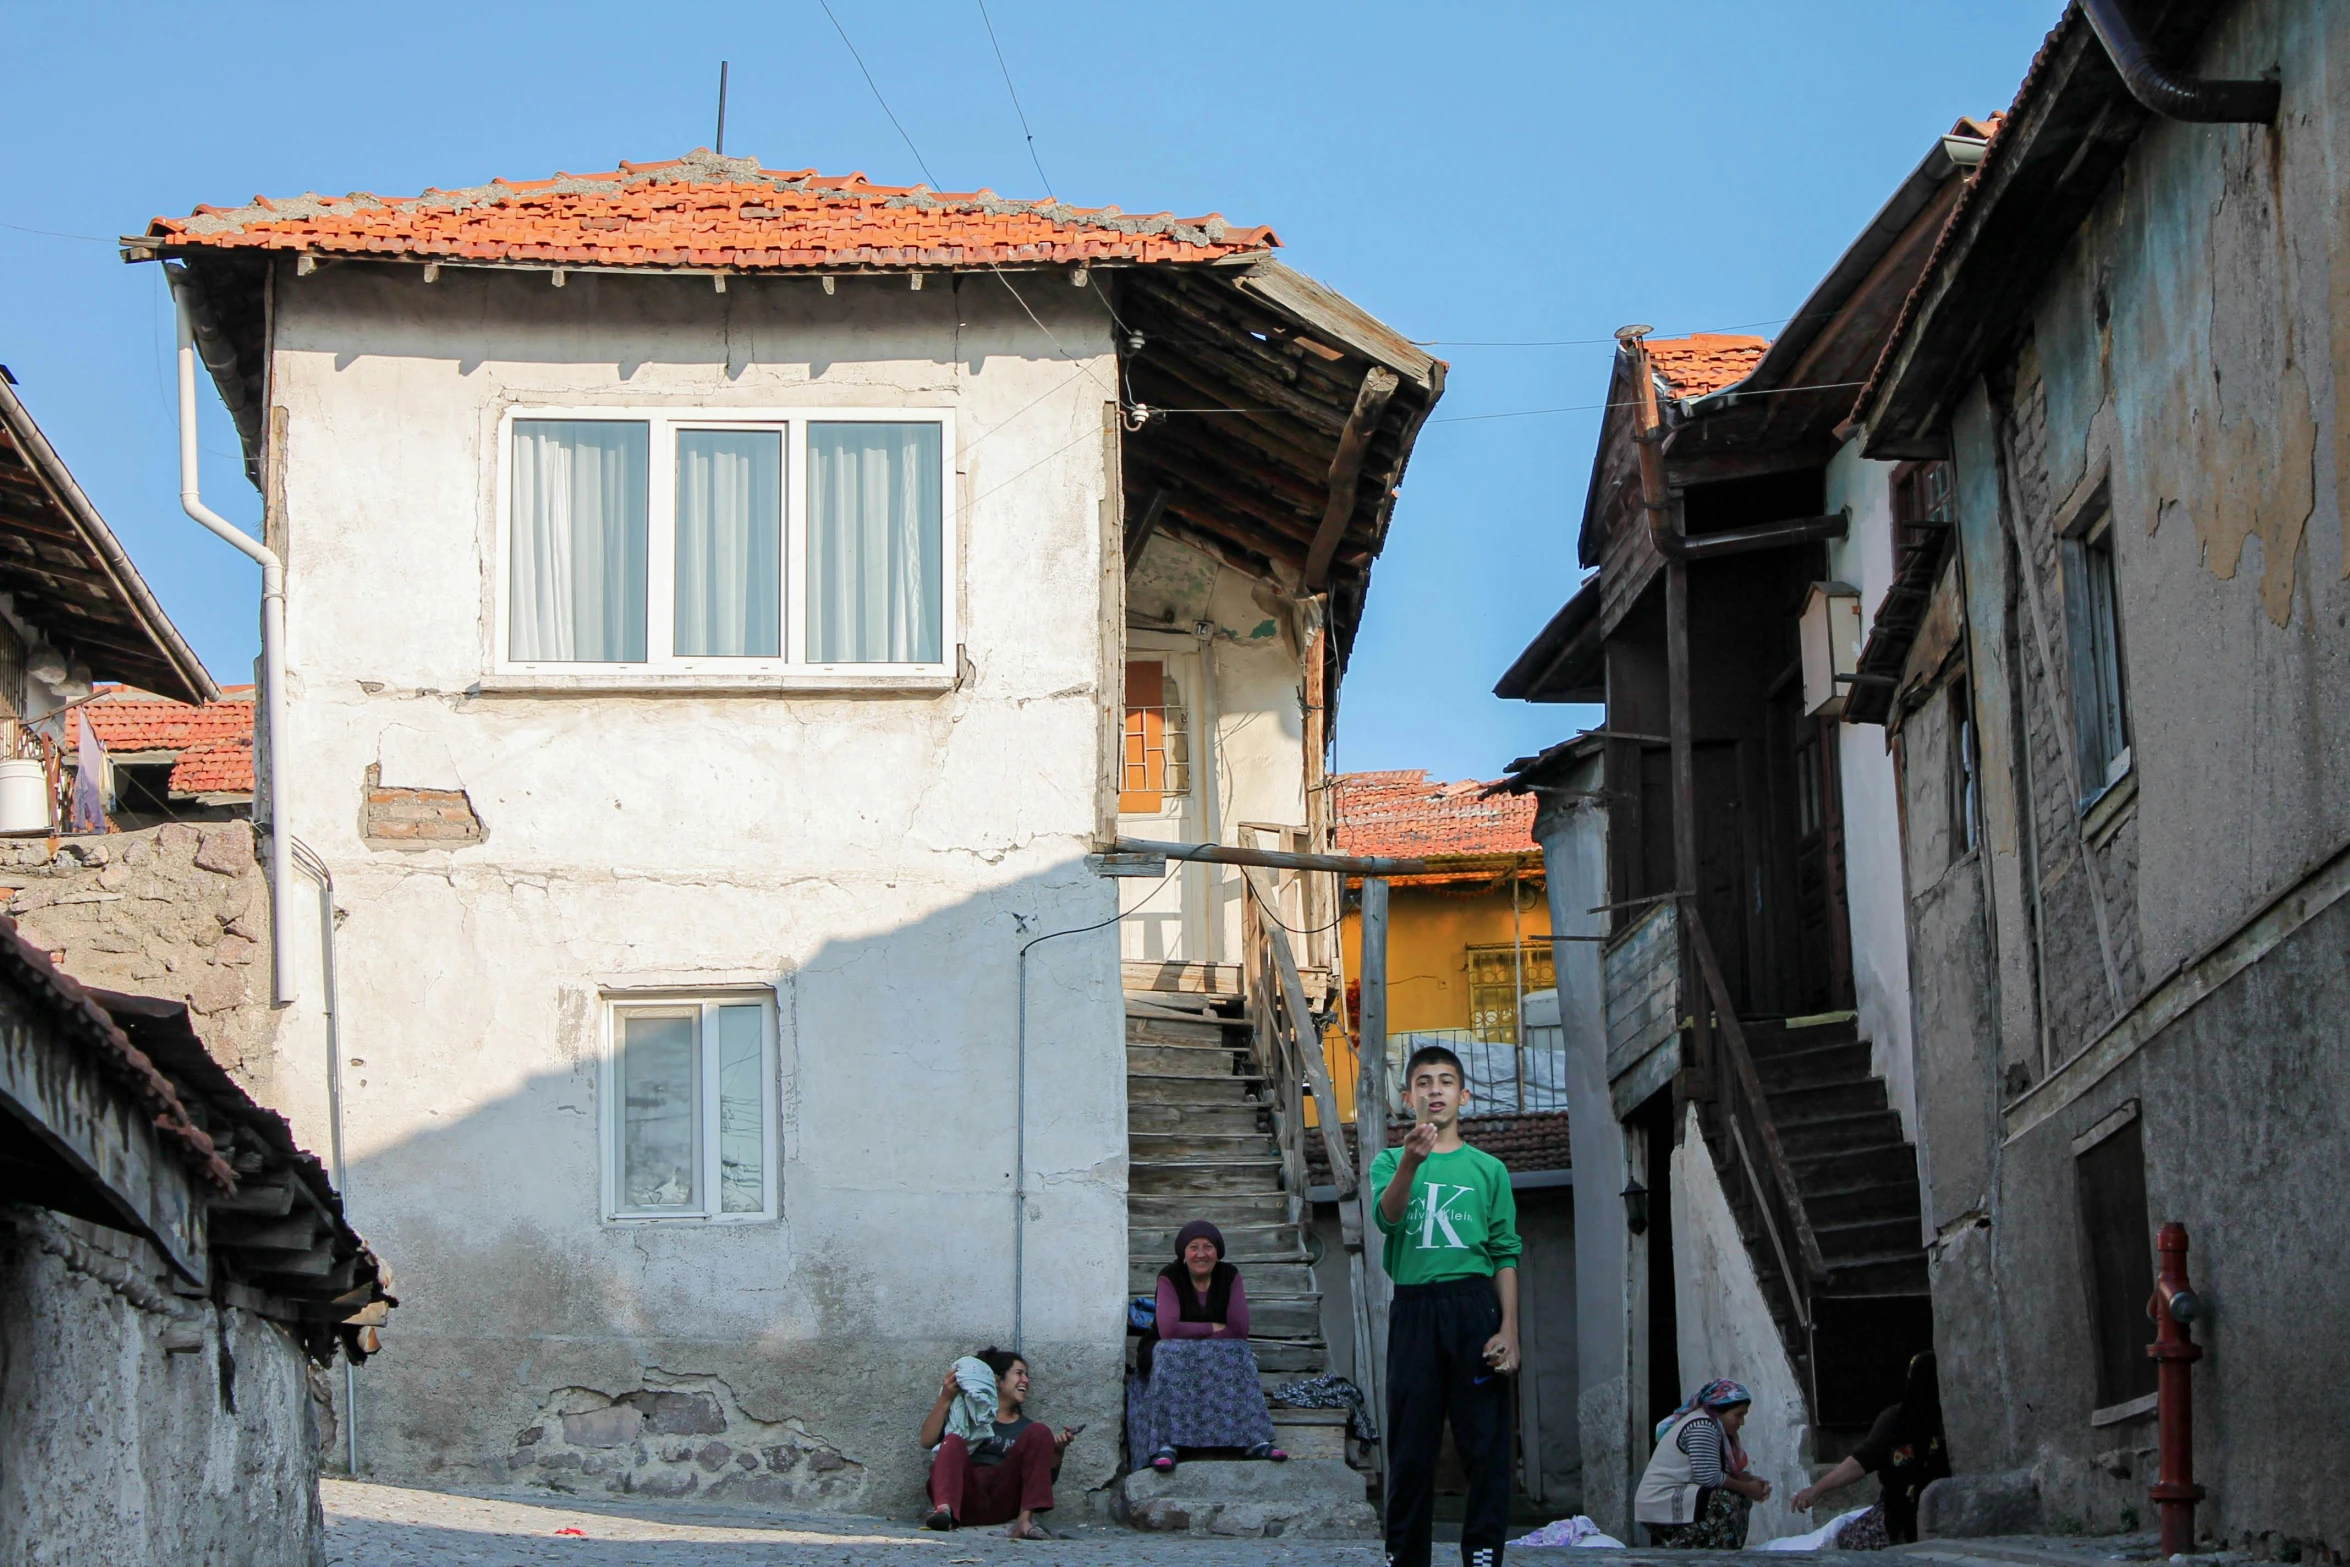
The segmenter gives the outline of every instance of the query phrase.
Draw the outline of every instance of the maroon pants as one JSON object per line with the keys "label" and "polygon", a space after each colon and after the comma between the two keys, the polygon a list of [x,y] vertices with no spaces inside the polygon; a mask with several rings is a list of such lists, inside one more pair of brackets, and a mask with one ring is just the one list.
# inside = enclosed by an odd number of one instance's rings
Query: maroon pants
{"label": "maroon pants", "polygon": [[929,1492],[933,1505],[946,1505],[959,1525],[980,1526],[1011,1522],[1022,1511],[1047,1511],[1053,1507],[1052,1483],[1058,1455],[1050,1429],[1040,1422],[1024,1429],[1000,1464],[989,1466],[973,1465],[965,1439],[955,1434],[946,1435],[934,1460],[929,1479]]}

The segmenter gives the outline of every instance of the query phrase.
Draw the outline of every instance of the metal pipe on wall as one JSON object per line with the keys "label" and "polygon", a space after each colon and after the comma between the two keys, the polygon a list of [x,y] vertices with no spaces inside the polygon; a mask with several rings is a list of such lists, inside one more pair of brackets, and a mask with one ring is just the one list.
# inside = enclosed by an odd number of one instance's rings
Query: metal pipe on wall
{"label": "metal pipe on wall", "polygon": [[260,565],[263,576],[261,608],[262,672],[261,709],[265,717],[265,781],[269,815],[268,873],[273,907],[272,934],[273,996],[280,1005],[296,999],[290,925],[285,915],[292,861],[285,781],[286,709],[284,642],[285,577],[280,556],[206,506],[201,497],[197,437],[195,300],[184,266],[173,264],[165,267],[177,317],[177,388],[180,495],[183,508],[192,519]]}
{"label": "metal pipe on wall", "polygon": [[[327,1056],[331,1159],[333,1182],[348,1218],[352,1199],[346,1173],[339,996],[335,944],[334,889],[331,873],[320,856],[289,833],[288,838],[296,864],[318,884],[320,896],[322,1003]],[[348,1472],[354,1479],[359,1475],[355,1365],[345,1356],[345,1420]]]}

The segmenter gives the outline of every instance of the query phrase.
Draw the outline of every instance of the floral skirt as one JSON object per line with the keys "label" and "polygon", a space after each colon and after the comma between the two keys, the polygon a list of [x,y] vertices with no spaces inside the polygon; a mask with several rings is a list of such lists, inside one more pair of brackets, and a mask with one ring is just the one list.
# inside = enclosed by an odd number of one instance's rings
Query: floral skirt
{"label": "floral skirt", "polygon": [[1695,1520],[1685,1525],[1646,1524],[1652,1544],[1660,1548],[1738,1550],[1745,1545],[1752,1502],[1725,1487],[1710,1488]]}
{"label": "floral skirt", "polygon": [[1842,1527],[1833,1543],[1835,1549],[1851,1551],[1872,1551],[1889,1549],[1890,1541],[1883,1505],[1876,1505]]}
{"label": "floral skirt", "polygon": [[1150,1378],[1128,1378],[1127,1426],[1130,1461],[1138,1469],[1163,1447],[1248,1447],[1273,1440],[1273,1428],[1252,1347],[1242,1339],[1171,1339],[1155,1344]]}

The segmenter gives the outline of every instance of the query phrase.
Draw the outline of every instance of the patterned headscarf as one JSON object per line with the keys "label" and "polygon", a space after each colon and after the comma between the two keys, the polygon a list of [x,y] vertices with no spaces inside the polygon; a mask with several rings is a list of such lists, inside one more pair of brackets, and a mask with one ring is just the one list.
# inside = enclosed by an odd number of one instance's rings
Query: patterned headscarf
{"label": "patterned headscarf", "polygon": [[1752,1403],[1752,1394],[1741,1384],[1729,1378],[1711,1380],[1691,1394],[1688,1399],[1655,1427],[1655,1439],[1661,1441],[1669,1428],[1684,1416],[1701,1406],[1710,1413],[1717,1413],[1739,1405]]}

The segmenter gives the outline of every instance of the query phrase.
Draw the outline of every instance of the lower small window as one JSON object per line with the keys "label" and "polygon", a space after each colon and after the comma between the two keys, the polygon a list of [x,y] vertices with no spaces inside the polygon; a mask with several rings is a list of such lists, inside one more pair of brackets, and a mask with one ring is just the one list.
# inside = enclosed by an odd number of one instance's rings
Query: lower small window
{"label": "lower small window", "polygon": [[610,1004],[608,1218],[753,1221],[776,1216],[776,1056],[773,1006],[764,995],[619,999]]}

